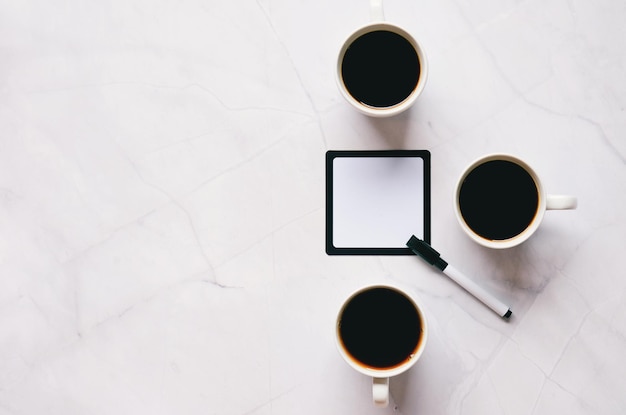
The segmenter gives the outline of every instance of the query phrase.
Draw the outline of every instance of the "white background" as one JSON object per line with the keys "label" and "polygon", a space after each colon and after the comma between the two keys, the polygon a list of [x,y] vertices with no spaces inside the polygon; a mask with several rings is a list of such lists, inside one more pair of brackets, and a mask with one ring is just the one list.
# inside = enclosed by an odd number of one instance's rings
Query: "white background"
{"label": "white background", "polygon": [[332,195],[333,226],[332,241],[335,248],[406,248],[406,243],[412,235],[424,239],[424,205],[425,201],[424,186],[425,175],[423,158],[419,157],[347,157],[342,156],[333,158]]}
{"label": "white background", "polygon": [[[215,0],[0,1],[0,414],[208,414],[231,415],[304,414],[625,414],[626,279],[622,262],[626,243],[626,45],[626,3],[622,0],[386,0],[386,18],[410,31],[424,46],[431,68],[425,91],[411,111],[393,119],[373,120],[358,114],[341,98],[334,80],[335,57],[345,36],[370,19],[367,1]],[[432,244],[446,259],[512,307],[514,315],[508,323],[417,257],[328,257],[324,251],[324,155],[327,150],[399,149],[428,149],[432,155]],[[398,282],[414,288],[426,307],[432,333],[422,359],[407,373],[391,382],[393,403],[384,411],[371,406],[369,380],[348,367],[334,348],[334,318],[341,302],[352,290],[374,282]],[[463,234],[454,218],[452,199],[456,178],[471,160],[490,152],[508,152],[523,158],[539,172],[548,192],[578,195],[578,210],[547,213],[539,231],[521,247],[497,252],[478,246]]]}

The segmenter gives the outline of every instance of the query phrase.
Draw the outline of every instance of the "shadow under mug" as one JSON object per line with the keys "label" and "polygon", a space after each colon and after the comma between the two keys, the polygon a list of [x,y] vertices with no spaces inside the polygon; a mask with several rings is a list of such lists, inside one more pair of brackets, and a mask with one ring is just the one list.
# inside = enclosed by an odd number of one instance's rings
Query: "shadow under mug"
{"label": "shadow under mug", "polygon": [[336,77],[339,89],[346,100],[360,112],[373,117],[389,117],[400,113],[411,107],[424,88],[428,72],[428,66],[424,52],[414,37],[401,27],[384,21],[382,0],[370,0],[371,22],[353,32],[344,42],[338,55],[336,71]]}
{"label": "shadow under mug", "polygon": [[520,244],[525,241],[538,229],[546,210],[557,210],[576,209],[578,200],[574,196],[547,194],[536,172],[526,163],[518,158],[508,154],[490,154],[477,159],[465,169],[457,183],[454,198],[455,213],[459,223],[467,235],[476,242],[486,247],[498,249],[509,248]]}
{"label": "shadow under mug", "polygon": [[336,318],[336,343],[340,354],[349,365],[360,373],[372,377],[372,391],[373,401],[376,406],[385,407],[389,404],[389,378],[401,374],[408,370],[417,362],[424,350],[428,333],[426,320],[421,307],[414,296],[396,286],[383,284],[364,287],[351,294],[343,304]]}

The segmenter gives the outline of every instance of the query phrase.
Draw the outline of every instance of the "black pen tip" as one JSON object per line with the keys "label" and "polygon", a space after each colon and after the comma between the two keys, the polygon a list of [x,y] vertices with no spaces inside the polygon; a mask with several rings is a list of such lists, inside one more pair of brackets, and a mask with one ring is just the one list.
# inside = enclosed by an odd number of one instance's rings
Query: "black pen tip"
{"label": "black pen tip", "polygon": [[512,311],[509,309],[505,314],[503,317],[503,318],[508,320],[511,316],[512,315]]}

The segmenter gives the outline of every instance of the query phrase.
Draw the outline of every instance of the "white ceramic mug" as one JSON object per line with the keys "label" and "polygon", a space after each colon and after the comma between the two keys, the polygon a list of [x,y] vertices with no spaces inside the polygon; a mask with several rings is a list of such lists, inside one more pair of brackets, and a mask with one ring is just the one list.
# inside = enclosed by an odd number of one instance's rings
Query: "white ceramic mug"
{"label": "white ceramic mug", "polygon": [[363,287],[351,294],[343,304],[336,318],[336,341],[339,352],[346,362],[357,371],[372,378],[372,392],[374,404],[383,407],[389,404],[389,378],[396,376],[408,370],[418,361],[424,350],[428,334],[427,324],[422,308],[413,294],[394,285],[382,284]]}
{"label": "white ceramic mug", "polygon": [[514,156],[507,154],[491,154],[479,158],[470,164],[462,173],[457,183],[454,198],[455,213],[459,223],[467,235],[476,242],[486,247],[498,249],[513,247],[525,241],[538,229],[546,210],[576,209],[578,200],[573,196],[547,194],[537,173],[525,162]]}
{"label": "white ceramic mug", "polygon": [[[336,77],[340,92],[349,103],[360,112],[373,117],[388,117],[401,113],[411,106],[424,89],[428,72],[428,66],[424,52],[414,37],[401,27],[384,21],[382,0],[370,0],[371,22],[361,27],[348,36],[341,48],[337,58]],[[379,43],[385,46],[378,50],[383,51],[385,58],[380,58],[374,49],[363,43],[366,36],[379,35],[380,33],[391,34],[391,38],[379,39]],[[411,59],[407,62],[403,58],[407,55],[400,52],[387,55],[393,48],[386,45],[397,45],[398,40],[403,46],[399,51],[406,51]],[[357,44],[365,46],[359,47],[365,52],[360,56],[367,57],[367,61],[350,59],[351,54],[357,54]],[[376,91],[395,91],[391,95],[382,97]],[[358,70],[345,72],[351,67]],[[407,83],[402,81],[408,75]],[[349,73],[358,74],[349,77]]]}

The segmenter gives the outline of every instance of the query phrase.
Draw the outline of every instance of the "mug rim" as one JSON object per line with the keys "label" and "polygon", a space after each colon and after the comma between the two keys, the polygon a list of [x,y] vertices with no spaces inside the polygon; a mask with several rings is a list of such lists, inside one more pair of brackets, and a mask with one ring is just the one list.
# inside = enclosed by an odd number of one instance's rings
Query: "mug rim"
{"label": "mug rim", "polygon": [[[345,298],[337,314],[335,321],[335,342],[340,354],[347,363],[354,369],[363,374],[377,378],[381,378],[392,377],[403,373],[412,367],[419,359],[424,351],[428,336],[428,324],[420,301],[416,298],[415,294],[402,287],[395,284],[382,283],[364,286],[354,291]],[[378,288],[385,288],[393,290],[399,293],[409,300],[413,305],[419,316],[421,327],[421,333],[414,353],[411,358],[395,366],[388,368],[375,368],[364,365],[350,354],[346,349],[342,342],[339,329],[339,325],[343,312],[350,301],[360,294],[367,291]]]}
{"label": "mug rim", "polygon": [[[424,52],[421,46],[413,36],[405,29],[395,24],[384,21],[376,21],[363,25],[348,35],[342,44],[337,56],[336,71],[335,77],[340,91],[344,98],[355,108],[362,113],[374,117],[389,117],[400,113],[411,107],[423,90],[428,76],[428,63]],[[420,72],[417,84],[408,96],[400,102],[390,106],[384,107],[378,107],[370,106],[356,100],[349,92],[343,80],[342,71],[343,58],[347,50],[352,43],[364,34],[373,32],[378,30],[386,30],[397,34],[401,36],[409,42],[417,54],[420,66]]]}
{"label": "mug rim", "polygon": [[[528,239],[537,230],[543,219],[546,209],[547,195],[540,179],[535,170],[527,163],[514,155],[506,153],[492,153],[480,157],[471,162],[463,171],[457,182],[454,194],[454,209],[457,220],[464,231],[468,236],[476,242],[486,247],[497,249],[504,249],[519,245]],[[538,205],[534,217],[528,226],[521,232],[513,237],[501,240],[496,240],[485,238],[474,231],[465,221],[461,213],[459,199],[461,187],[466,177],[477,167],[490,161],[499,160],[512,162],[523,168],[532,178],[537,190],[538,196]]]}

